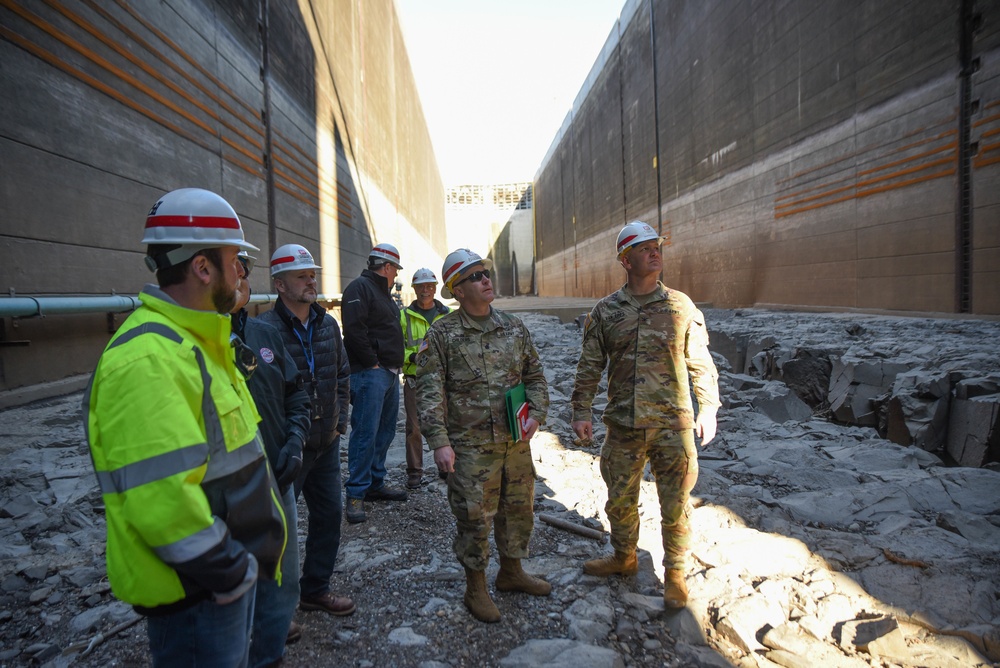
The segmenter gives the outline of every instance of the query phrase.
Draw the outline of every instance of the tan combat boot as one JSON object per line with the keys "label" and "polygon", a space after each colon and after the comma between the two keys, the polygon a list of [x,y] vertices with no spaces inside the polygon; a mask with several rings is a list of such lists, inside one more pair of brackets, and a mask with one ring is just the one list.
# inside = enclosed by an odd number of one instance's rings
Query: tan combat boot
{"label": "tan combat boot", "polygon": [[583,566],[584,573],[590,575],[605,577],[615,574],[628,575],[636,575],[638,571],[638,562],[636,553],[634,550],[629,553],[617,552],[612,556],[594,559],[585,562]]}
{"label": "tan combat boot", "polygon": [[679,569],[668,569],[665,571],[664,594],[664,603],[669,608],[679,609],[685,607],[688,599],[688,590],[686,584],[683,570]]}
{"label": "tan combat boot", "polygon": [[481,621],[491,623],[500,621],[501,614],[490,597],[486,587],[485,572],[475,570],[465,567],[467,582],[467,588],[463,599],[466,607],[475,618]]}
{"label": "tan combat boot", "polygon": [[536,596],[548,596],[551,592],[551,584],[544,580],[530,575],[523,571],[520,559],[500,557],[501,566],[495,581],[497,591],[515,591],[527,593]]}

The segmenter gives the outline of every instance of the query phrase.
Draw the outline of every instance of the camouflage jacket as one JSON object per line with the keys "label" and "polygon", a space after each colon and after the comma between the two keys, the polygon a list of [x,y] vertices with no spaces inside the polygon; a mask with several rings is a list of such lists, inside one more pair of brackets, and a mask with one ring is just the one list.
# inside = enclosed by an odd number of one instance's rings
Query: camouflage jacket
{"label": "camouflage jacket", "polygon": [[644,306],[640,305],[625,287],[599,301],[587,318],[572,400],[573,421],[592,421],[591,405],[604,369],[608,365],[608,403],[603,419],[628,428],[693,428],[694,420],[689,378],[700,407],[719,406],[718,374],[708,348],[708,337],[704,317],[687,295],[658,283],[655,297]]}
{"label": "camouflage jacket", "polygon": [[449,445],[477,445],[510,441],[512,437],[507,420],[504,394],[511,388],[524,381],[530,410],[529,415],[540,423],[544,423],[549,402],[547,385],[540,360],[528,330],[518,317],[491,308],[491,319],[484,328],[459,309],[436,320],[430,327],[421,350],[417,356],[416,391],[421,430],[432,450]]}

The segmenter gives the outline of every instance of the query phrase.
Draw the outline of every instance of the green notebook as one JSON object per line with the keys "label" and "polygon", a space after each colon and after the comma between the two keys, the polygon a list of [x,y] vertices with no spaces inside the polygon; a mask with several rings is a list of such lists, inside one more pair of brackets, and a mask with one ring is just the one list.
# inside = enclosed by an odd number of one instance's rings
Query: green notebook
{"label": "green notebook", "polygon": [[527,436],[527,428],[526,423],[529,417],[529,405],[526,399],[525,385],[521,383],[506,392],[505,399],[509,428],[514,440],[519,441],[525,440]]}

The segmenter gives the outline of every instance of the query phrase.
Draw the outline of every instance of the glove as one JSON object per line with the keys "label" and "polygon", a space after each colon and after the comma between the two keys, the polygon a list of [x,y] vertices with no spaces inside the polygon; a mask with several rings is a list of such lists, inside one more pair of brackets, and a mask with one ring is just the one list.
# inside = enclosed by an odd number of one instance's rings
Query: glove
{"label": "glove", "polygon": [[295,436],[289,438],[279,453],[274,472],[278,482],[279,492],[283,495],[295,481],[302,467],[302,442],[299,437]]}
{"label": "glove", "polygon": [[243,580],[234,588],[226,592],[212,592],[212,601],[219,605],[227,605],[234,602],[240,598],[256,584],[258,577],[258,563],[253,554],[247,552],[248,564]]}

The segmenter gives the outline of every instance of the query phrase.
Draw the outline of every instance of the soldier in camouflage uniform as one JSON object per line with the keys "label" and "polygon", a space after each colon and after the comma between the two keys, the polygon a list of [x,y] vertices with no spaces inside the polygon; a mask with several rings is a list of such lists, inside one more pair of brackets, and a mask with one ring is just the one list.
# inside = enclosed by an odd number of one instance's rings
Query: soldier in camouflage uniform
{"label": "soldier in camouflage uniform", "polygon": [[[521,559],[527,556],[533,525],[534,474],[528,442],[547,415],[548,393],[540,359],[527,329],[518,318],[490,307],[494,297],[489,275],[490,261],[462,248],[450,254],[444,263],[442,296],[456,298],[461,308],[434,321],[417,356],[417,401],[422,429],[440,472],[447,473],[449,503],[458,523],[454,549],[467,574],[464,603],[476,619],[486,622],[498,622],[501,615],[486,589],[485,572],[489,559],[488,535],[493,525],[501,565],[495,584],[498,591],[519,591],[541,596],[550,594],[551,584],[522,571]],[[529,410],[526,439],[516,441],[508,426],[505,404],[506,391],[524,382]]]}
{"label": "soldier in camouflage uniform", "polygon": [[[601,473],[608,487],[608,501],[605,508],[610,524],[614,555],[585,562],[584,571],[590,575],[635,574],[638,569],[636,553],[639,526],[638,499],[643,470],[648,459],[655,480],[660,503],[665,575],[665,605],[675,608],[685,607],[688,594],[684,577],[690,534],[688,501],[699,471],[694,436],[700,436],[704,447],[714,438],[719,400],[716,369],[708,349],[708,338],[704,317],[686,294],[665,287],[658,279],[662,267],[661,238],[646,224],[635,220],[624,227],[618,238],[619,260],[627,272],[627,282],[621,289],[599,301],[587,318],[572,400],[574,432],[582,439],[593,438],[591,405],[603,371],[608,366],[608,403],[603,416],[608,432],[601,454]],[[689,381],[698,400],[699,413],[695,419]]]}

